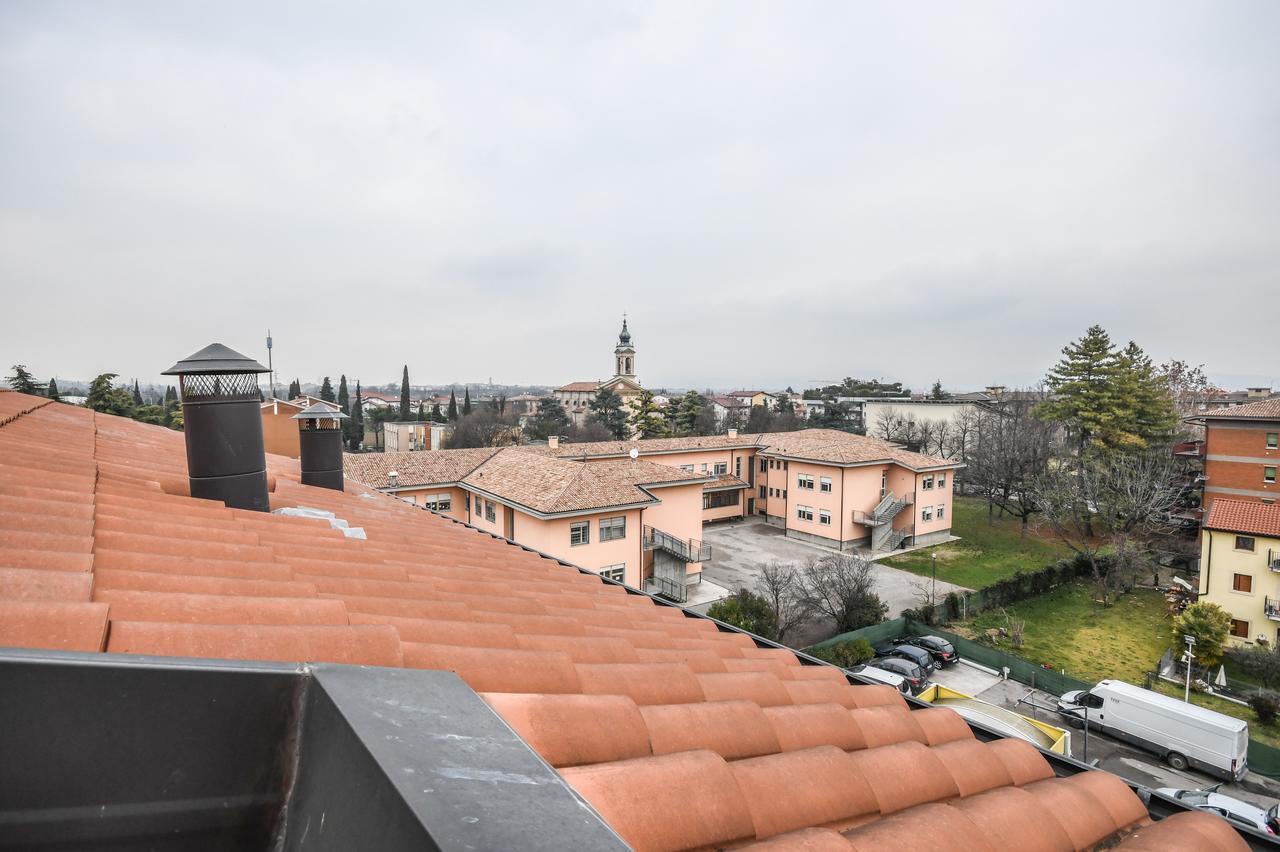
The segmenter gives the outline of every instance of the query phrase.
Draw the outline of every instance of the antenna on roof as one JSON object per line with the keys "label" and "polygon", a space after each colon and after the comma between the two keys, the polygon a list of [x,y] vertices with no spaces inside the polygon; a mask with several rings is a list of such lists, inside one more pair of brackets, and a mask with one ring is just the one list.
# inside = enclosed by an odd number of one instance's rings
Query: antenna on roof
{"label": "antenna on roof", "polygon": [[271,399],[276,399],[276,393],[275,389],[276,381],[276,376],[273,369],[272,358],[273,341],[270,329],[268,329],[268,334],[266,340],[266,347],[268,351],[268,366],[270,378]]}

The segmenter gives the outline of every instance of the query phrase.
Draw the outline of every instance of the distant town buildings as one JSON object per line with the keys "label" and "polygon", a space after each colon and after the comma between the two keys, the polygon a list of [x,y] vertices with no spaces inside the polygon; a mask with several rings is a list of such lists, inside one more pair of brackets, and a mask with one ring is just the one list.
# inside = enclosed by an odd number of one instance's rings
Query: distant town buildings
{"label": "distant town buildings", "polygon": [[590,404],[602,389],[608,389],[618,394],[629,409],[644,389],[639,382],[636,373],[636,353],[625,317],[614,351],[614,376],[606,381],[579,381],[570,383],[555,389],[552,394],[560,403],[574,424],[580,426],[584,424],[590,411]]}

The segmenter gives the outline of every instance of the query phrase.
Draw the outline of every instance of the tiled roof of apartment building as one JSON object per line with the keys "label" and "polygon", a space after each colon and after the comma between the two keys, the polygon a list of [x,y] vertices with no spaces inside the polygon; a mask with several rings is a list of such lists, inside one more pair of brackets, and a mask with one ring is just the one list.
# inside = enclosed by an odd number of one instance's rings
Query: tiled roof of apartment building
{"label": "tiled roof of apartment building", "polygon": [[959,467],[959,463],[952,460],[930,456],[905,450],[900,446],[880,439],[827,429],[807,429],[794,432],[767,433],[760,436],[761,455],[801,459],[844,465],[883,462],[893,462],[914,470]]}
{"label": "tiled roof of apartment building", "polygon": [[761,848],[883,850],[941,844],[957,849],[1085,849],[1119,840],[1119,850],[1244,849],[1243,841],[1221,819],[1198,812],[1181,813],[1152,825],[1140,799],[1116,776],[1095,770],[1057,779],[1043,755],[1021,740],[983,741],[949,708],[912,709],[887,686],[851,685],[835,667],[805,665],[787,649],[759,647],[750,636],[351,483],[345,493],[299,485],[297,462],[268,456],[272,508],[305,506],[325,510],[365,530],[367,539],[348,538],[323,520],[237,510],[188,496],[183,437],[169,430],[7,392],[0,406],[0,645],[113,653],[337,663],[454,670],[636,849],[676,849],[766,842]]}
{"label": "tiled roof of apartment building", "polygon": [[714,491],[738,489],[748,487],[748,483],[740,478],[731,474],[719,475],[712,481],[703,486],[705,491]]}
{"label": "tiled roof of apartment building", "polygon": [[1262,399],[1255,402],[1240,404],[1211,410],[1197,416],[1198,418],[1213,419],[1247,419],[1280,420],[1280,396],[1272,398]]}
{"label": "tiled roof of apartment building", "polygon": [[736,436],[722,435],[698,436],[575,443],[561,443],[557,449],[541,446],[536,448],[530,447],[525,449],[566,458],[586,458],[590,457],[627,456],[633,448],[643,454],[724,448],[753,447],[757,445],[761,436],[757,434],[740,434]]}
{"label": "tiled roof of apartment building", "polygon": [[705,481],[707,477],[699,477],[672,467],[632,459],[586,464],[508,448],[496,454],[462,479],[462,483],[543,514],[556,514],[631,505],[651,504],[658,501],[640,486]]}
{"label": "tiled roof of apartment building", "polygon": [[456,483],[500,451],[495,448],[480,448],[433,451],[344,454],[344,475],[359,482],[376,487],[389,487],[388,473],[397,472],[397,481],[401,486],[430,485]]}
{"label": "tiled roof of apartment building", "polygon": [[1245,501],[1219,497],[1214,497],[1209,514],[1204,526],[1209,529],[1280,538],[1280,504],[1268,504],[1255,501]]}

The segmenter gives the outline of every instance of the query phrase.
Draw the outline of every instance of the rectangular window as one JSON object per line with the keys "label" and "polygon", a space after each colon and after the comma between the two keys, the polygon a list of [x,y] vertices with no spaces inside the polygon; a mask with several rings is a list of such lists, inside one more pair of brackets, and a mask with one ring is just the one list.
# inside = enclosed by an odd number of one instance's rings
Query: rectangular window
{"label": "rectangular window", "polygon": [[1255,541],[1253,537],[1247,536],[1236,536],[1235,541],[1235,549],[1253,552],[1255,548]]}
{"label": "rectangular window", "polygon": [[946,487],[946,483],[947,477],[945,473],[941,473],[937,475],[937,487],[940,489]]}
{"label": "rectangular window", "polygon": [[487,500],[485,502],[485,517],[487,521],[492,522],[496,520],[495,504],[491,501]]}
{"label": "rectangular window", "polygon": [[469,493],[464,495],[464,504],[466,512],[470,513],[471,509],[471,498]]}
{"label": "rectangular window", "polygon": [[797,506],[796,514],[798,519],[808,521],[813,521],[813,512],[810,507],[802,506]]}
{"label": "rectangular window", "polygon": [[713,471],[715,475],[727,475],[727,463],[723,462],[719,462],[714,465]]}
{"label": "rectangular window", "polygon": [[946,509],[945,505],[939,505],[936,510],[936,517],[940,520],[944,519]]}
{"label": "rectangular window", "polygon": [[735,459],[735,476],[741,479],[742,469],[742,460],[740,457]]}
{"label": "rectangular window", "polygon": [[708,472],[708,466],[706,463],[702,463],[701,466],[701,472],[705,474],[706,473]]}
{"label": "rectangular window", "polygon": [[1266,433],[1266,449],[1277,449],[1280,445],[1280,433],[1273,433]]}
{"label": "rectangular window", "polygon": [[807,474],[798,474],[797,479],[797,487],[802,489],[813,490],[814,486],[814,480],[812,476]]}
{"label": "rectangular window", "polygon": [[831,515],[829,511],[821,508],[818,513],[820,525],[831,525]]}
{"label": "rectangular window", "polygon": [[1273,484],[1276,482],[1276,476],[1277,468],[1274,466],[1265,466],[1263,472],[1264,483]]}
{"label": "rectangular window", "polygon": [[738,505],[740,501],[738,490],[729,490],[704,494],[704,509],[712,509]]}
{"label": "rectangular window", "polygon": [[590,523],[586,521],[571,523],[570,530],[570,542],[571,546],[576,546],[589,544],[590,540]]}
{"label": "rectangular window", "polygon": [[694,472],[694,465],[690,464],[680,465],[680,469],[685,472],[692,473]]}
{"label": "rectangular window", "polygon": [[820,479],[820,491],[824,493],[831,493],[833,489],[832,479],[823,475]]}
{"label": "rectangular window", "polygon": [[933,507],[924,507],[922,510],[922,521],[931,521],[933,518]]}
{"label": "rectangular window", "polygon": [[600,569],[599,573],[602,577],[619,582],[624,582],[625,574],[625,563],[622,564],[605,566]]}
{"label": "rectangular window", "polygon": [[1237,619],[1231,619],[1231,636],[1244,639],[1248,639],[1250,635],[1249,626],[1249,622]]}
{"label": "rectangular window", "polygon": [[762,473],[766,472],[767,466],[766,459],[762,458],[761,457],[759,467],[759,471]]}
{"label": "rectangular window", "polygon": [[781,498],[785,500],[787,497],[787,493],[786,489],[782,489],[781,488],[780,493]]}
{"label": "rectangular window", "polygon": [[788,462],[785,460],[783,460],[782,465],[783,470],[788,470]]}
{"label": "rectangular window", "polygon": [[767,490],[766,486],[762,485],[759,488],[759,495],[760,499],[765,499],[767,496]]}
{"label": "rectangular window", "polygon": [[1233,590],[1239,592],[1252,593],[1252,575],[1235,573],[1233,576]]}
{"label": "rectangular window", "polygon": [[614,518],[607,518],[599,520],[599,540],[602,542],[623,539],[626,537],[626,517],[616,517]]}
{"label": "rectangular window", "polygon": [[922,477],[921,485],[922,490],[931,490],[934,486],[934,477],[931,473]]}
{"label": "rectangular window", "polygon": [[451,510],[451,495],[447,493],[429,494],[424,499],[424,505],[429,509],[443,512]]}

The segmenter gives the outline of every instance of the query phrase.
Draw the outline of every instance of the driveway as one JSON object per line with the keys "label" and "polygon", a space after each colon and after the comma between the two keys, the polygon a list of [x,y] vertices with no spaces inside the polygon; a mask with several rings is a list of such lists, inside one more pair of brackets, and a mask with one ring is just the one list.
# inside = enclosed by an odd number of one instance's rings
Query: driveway
{"label": "driveway", "polygon": [[[704,578],[732,591],[754,587],[761,566],[771,561],[791,562],[801,564],[816,556],[831,555],[835,550],[786,537],[783,530],[765,523],[761,517],[751,517],[742,520],[708,525],[703,530],[703,541],[712,545],[712,559],[703,565]],[[872,562],[876,593],[888,606],[888,618],[896,618],[902,610],[919,606],[919,601],[915,587],[928,585],[929,580],[908,572]],[[788,636],[788,643],[798,647],[830,637],[832,626],[829,621],[813,625],[801,635],[794,637]],[[968,591],[958,586],[937,582],[937,593],[940,598],[951,591]]]}

